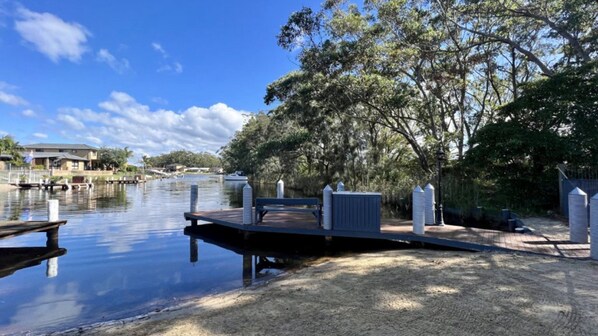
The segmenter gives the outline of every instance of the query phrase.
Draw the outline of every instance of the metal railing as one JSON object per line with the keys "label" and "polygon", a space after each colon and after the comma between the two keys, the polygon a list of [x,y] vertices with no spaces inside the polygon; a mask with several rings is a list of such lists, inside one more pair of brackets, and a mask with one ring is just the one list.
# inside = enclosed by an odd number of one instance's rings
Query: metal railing
{"label": "metal railing", "polygon": [[20,182],[31,183],[36,183],[44,179],[48,178],[51,174],[50,170],[40,170],[18,169],[13,169],[11,170],[0,170],[0,184],[16,184]]}

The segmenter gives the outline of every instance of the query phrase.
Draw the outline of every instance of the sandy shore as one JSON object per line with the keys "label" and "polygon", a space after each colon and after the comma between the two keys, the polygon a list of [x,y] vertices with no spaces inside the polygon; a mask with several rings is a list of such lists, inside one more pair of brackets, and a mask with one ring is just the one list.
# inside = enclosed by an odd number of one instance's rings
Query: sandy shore
{"label": "sandy shore", "polygon": [[0,192],[12,190],[17,188],[18,187],[7,184],[0,184]]}
{"label": "sandy shore", "polygon": [[127,320],[73,330],[65,334],[106,335],[124,334],[129,335],[509,335],[598,335],[598,262],[523,255],[434,251],[426,250],[401,250],[342,257],[293,272],[261,286],[208,297],[165,311]]}

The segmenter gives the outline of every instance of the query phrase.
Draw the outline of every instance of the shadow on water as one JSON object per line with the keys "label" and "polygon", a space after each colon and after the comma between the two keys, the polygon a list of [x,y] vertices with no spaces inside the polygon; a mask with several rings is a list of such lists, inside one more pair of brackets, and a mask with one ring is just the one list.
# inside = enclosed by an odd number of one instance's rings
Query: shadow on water
{"label": "shadow on water", "polygon": [[360,239],[336,237],[330,240],[320,236],[306,236],[284,235],[269,233],[256,233],[246,236],[234,229],[212,224],[185,227],[184,234],[189,236],[190,242],[189,258],[191,263],[200,262],[201,252],[198,248],[197,239],[201,240],[206,243],[218,246],[243,256],[243,286],[249,286],[260,280],[267,279],[272,276],[278,274],[282,271],[302,267],[321,257],[333,257],[353,253],[412,248],[413,246],[399,242],[374,239]]}
{"label": "shadow on water", "polygon": [[[19,270],[39,265],[44,261],[47,261],[46,266],[46,277],[51,278],[58,276],[58,257],[65,255],[67,251],[65,248],[60,248],[58,242],[59,232],[59,228],[55,228],[44,232],[46,235],[46,242],[45,247],[0,247],[0,278],[6,277],[13,274]],[[39,232],[32,232],[29,234],[39,234]]]}

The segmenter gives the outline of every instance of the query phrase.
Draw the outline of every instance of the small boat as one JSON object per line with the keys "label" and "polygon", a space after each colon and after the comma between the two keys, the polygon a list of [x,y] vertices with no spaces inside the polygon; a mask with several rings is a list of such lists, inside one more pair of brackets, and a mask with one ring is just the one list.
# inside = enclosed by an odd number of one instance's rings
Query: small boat
{"label": "small boat", "polygon": [[237,172],[227,175],[225,175],[224,178],[225,181],[247,181],[248,179],[248,177],[241,171],[235,171]]}

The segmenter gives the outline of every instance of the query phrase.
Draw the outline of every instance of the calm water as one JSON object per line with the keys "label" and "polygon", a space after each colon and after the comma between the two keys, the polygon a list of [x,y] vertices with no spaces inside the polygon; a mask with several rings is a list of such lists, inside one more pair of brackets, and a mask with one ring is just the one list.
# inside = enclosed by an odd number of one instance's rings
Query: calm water
{"label": "calm water", "polygon": [[[225,182],[218,176],[193,175],[182,178],[150,181],[146,184],[122,186],[98,186],[90,191],[58,191],[53,193],[37,190],[0,192],[0,219],[44,220],[46,216],[46,200],[58,199],[60,203],[60,217],[69,222],[59,230],[59,245],[66,253],[36,265],[19,269],[8,275],[11,271],[0,273],[0,334],[24,332],[28,330],[48,331],[130,316],[161,308],[191,298],[241,287],[263,278],[277,274],[283,266],[265,259],[237,253],[184,235],[183,230],[188,224],[182,214],[189,209],[189,192],[191,184],[199,183],[202,210],[240,207],[243,183]],[[45,233],[31,233],[14,238],[0,240],[0,257],[17,248],[23,253],[35,254],[35,247],[46,247]],[[3,262],[0,269],[15,267],[16,262]],[[246,269],[253,261],[256,265],[261,261],[262,267]]]}

